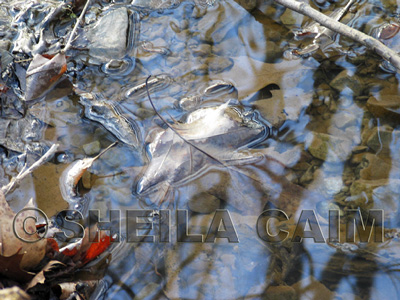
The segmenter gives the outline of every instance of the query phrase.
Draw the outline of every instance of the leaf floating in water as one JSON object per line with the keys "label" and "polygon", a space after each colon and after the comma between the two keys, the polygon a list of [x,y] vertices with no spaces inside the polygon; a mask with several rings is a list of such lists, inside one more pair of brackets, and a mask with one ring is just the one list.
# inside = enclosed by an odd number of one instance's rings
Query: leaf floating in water
{"label": "leaf floating in water", "polygon": [[49,59],[42,55],[38,54],[34,56],[34,57],[26,73],[25,101],[35,100],[36,99],[42,97],[52,89],[67,69],[66,59],[65,54],[56,54],[53,58]]}

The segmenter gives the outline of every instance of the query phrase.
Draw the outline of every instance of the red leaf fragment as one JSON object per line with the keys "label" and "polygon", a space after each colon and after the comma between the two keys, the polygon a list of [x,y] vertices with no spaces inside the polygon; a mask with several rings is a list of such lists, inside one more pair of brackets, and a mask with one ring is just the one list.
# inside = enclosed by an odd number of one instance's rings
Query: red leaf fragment
{"label": "red leaf fragment", "polygon": [[66,256],[71,257],[75,256],[78,252],[77,248],[70,249],[66,248],[65,248],[61,253],[65,255]]}
{"label": "red leaf fragment", "polygon": [[0,93],[6,93],[8,91],[8,87],[6,85],[0,84]]}
{"label": "red leaf fragment", "polygon": [[59,247],[57,241],[52,238],[47,238],[47,245],[50,246],[51,249],[57,252],[59,252]]}
{"label": "red leaf fragment", "polygon": [[[86,228],[84,238],[78,242],[69,245],[59,250],[64,255],[70,257],[73,261],[82,266],[93,260],[102,253],[109,247],[111,243],[114,239],[102,232],[100,234],[100,242],[90,242],[88,237],[89,235],[88,228]],[[96,241],[99,239],[99,234],[98,232],[93,240]]]}
{"label": "red leaf fragment", "polygon": [[381,32],[379,34],[379,39],[385,40],[393,38],[399,31],[400,29],[400,25],[395,23],[392,23],[382,28]]}
{"label": "red leaf fragment", "polygon": [[104,252],[110,245],[112,240],[110,236],[107,235],[100,240],[100,242],[96,243],[92,243],[86,253],[82,261],[83,265],[91,261]]}

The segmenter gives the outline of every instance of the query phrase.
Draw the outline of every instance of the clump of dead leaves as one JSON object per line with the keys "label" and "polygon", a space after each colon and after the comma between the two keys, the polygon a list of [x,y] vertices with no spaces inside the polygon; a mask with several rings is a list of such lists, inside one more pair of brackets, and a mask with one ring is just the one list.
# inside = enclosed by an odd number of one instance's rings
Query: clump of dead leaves
{"label": "clump of dead leaves", "polygon": [[[35,221],[32,217],[32,210],[22,210],[17,214],[11,209],[0,189],[0,299],[87,299],[96,286],[96,282],[103,277],[112,254],[107,250],[112,242],[111,238],[104,233],[100,232],[100,240],[96,235],[95,242],[89,241],[88,227],[86,228],[84,237],[77,242],[60,249],[56,240],[49,238],[42,238],[37,232]],[[24,208],[32,208],[34,203],[30,202]],[[22,239],[36,242],[26,242]]]}

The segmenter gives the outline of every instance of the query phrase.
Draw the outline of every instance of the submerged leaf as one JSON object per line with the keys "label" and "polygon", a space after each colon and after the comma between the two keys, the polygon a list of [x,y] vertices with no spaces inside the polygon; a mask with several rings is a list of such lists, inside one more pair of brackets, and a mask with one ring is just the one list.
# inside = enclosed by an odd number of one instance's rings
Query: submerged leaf
{"label": "submerged leaf", "polygon": [[188,115],[185,123],[174,124],[173,127],[179,134],[177,134],[170,128],[160,131],[148,146],[148,151],[151,156],[151,160],[142,178],[138,183],[137,192],[142,193],[162,182],[173,183],[177,183],[186,179],[194,175],[207,165],[210,160],[233,163],[238,160],[237,149],[259,142],[264,139],[267,132],[267,128],[256,120],[254,115],[245,115],[237,108],[225,104],[215,107],[203,108],[195,111]]}
{"label": "submerged leaf", "polygon": [[110,145],[96,156],[92,158],[85,158],[81,160],[78,160],[74,162],[64,170],[59,180],[60,184],[60,189],[63,199],[69,203],[73,203],[79,199],[76,191],[76,187],[79,181],[82,177],[86,170],[91,167],[95,160],[96,160],[111,148],[117,144],[117,142]]}
{"label": "submerged leaf", "polygon": [[43,96],[53,88],[67,69],[66,60],[65,54],[60,53],[52,57],[54,58],[49,59],[39,54],[35,55],[26,73],[25,101],[34,100]]}
{"label": "submerged leaf", "polygon": [[[285,91],[290,89],[296,87],[298,83],[306,77],[305,75],[312,67],[306,65],[300,60],[283,61],[278,63],[265,63],[243,56],[233,58],[234,62],[234,66],[228,71],[221,73],[221,77],[225,80],[233,83],[236,88],[237,87],[239,100],[255,93],[270,84],[277,84],[281,90]],[[317,67],[316,61],[309,61],[315,63],[315,67]]]}

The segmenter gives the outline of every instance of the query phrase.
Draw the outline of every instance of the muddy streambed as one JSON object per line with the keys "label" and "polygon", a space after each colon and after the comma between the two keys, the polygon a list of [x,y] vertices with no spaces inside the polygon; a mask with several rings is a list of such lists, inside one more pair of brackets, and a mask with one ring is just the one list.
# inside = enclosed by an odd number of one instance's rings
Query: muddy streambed
{"label": "muddy streambed", "polygon": [[[92,1],[67,55],[67,71],[53,89],[37,99],[26,101],[24,75],[34,54],[55,54],[63,47],[84,3],[78,0],[65,7],[58,1],[0,1],[1,108],[0,129],[0,185],[6,185],[26,164],[30,165],[56,143],[60,146],[53,158],[35,171],[6,199],[16,212],[31,198],[50,218],[65,208],[76,210],[83,215],[82,225],[88,224],[90,210],[99,210],[101,221],[109,220],[112,209],[121,211],[116,221],[120,240],[108,248],[112,256],[91,298],[118,299],[378,299],[399,298],[398,242],[400,181],[400,100],[397,75],[394,69],[371,51],[338,34],[323,34],[316,41],[313,34],[297,34],[313,22],[307,18],[268,1],[199,0],[191,1]],[[340,21],[380,39],[395,50],[398,46],[398,5],[392,1],[361,1],[353,4]],[[117,145],[106,152],[82,175],[71,199],[64,191],[63,175],[74,161],[94,156],[117,140]],[[358,218],[359,232],[354,239],[346,239],[346,232],[354,232],[354,211],[362,213],[366,225],[368,213],[382,212],[382,220],[369,241]],[[313,1],[311,5],[328,15],[344,6],[346,1]],[[267,224],[263,210],[282,211]],[[139,225],[133,221],[135,215],[126,212],[140,211]],[[341,225],[337,233],[331,223]]]}

